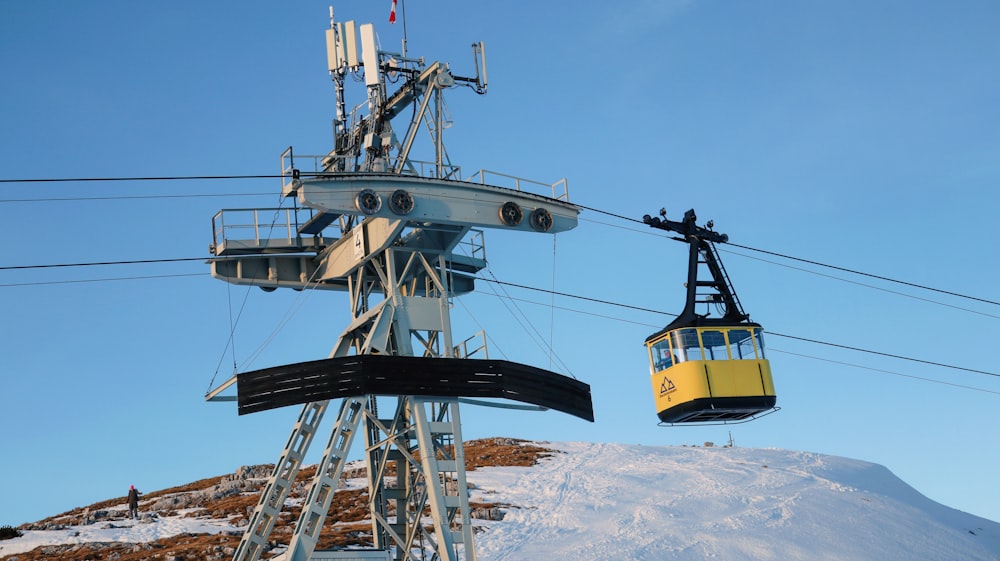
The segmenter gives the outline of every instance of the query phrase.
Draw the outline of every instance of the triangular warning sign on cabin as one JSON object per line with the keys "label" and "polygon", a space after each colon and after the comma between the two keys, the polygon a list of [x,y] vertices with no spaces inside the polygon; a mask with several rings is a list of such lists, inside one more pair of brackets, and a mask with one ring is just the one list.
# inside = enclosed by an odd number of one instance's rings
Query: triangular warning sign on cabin
{"label": "triangular warning sign on cabin", "polygon": [[660,395],[662,396],[675,390],[676,388],[673,382],[668,378],[664,376],[664,377],[661,383],[660,390]]}

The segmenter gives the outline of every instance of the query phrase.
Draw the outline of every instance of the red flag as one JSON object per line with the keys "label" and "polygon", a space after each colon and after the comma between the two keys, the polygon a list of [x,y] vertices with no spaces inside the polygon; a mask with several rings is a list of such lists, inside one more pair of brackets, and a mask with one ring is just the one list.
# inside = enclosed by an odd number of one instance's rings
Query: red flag
{"label": "red flag", "polygon": [[391,13],[390,11],[389,22],[391,23],[395,23],[396,21],[396,10],[397,0],[392,0]]}

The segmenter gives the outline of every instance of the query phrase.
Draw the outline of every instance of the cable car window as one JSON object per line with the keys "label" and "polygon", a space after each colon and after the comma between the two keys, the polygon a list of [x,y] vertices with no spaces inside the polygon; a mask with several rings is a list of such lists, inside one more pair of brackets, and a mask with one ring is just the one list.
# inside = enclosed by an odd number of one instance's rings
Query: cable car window
{"label": "cable car window", "polygon": [[753,336],[750,330],[742,329],[731,329],[728,333],[731,346],[734,354],[733,358],[738,359],[745,359],[749,360],[756,359],[757,355],[755,351],[753,340]]}
{"label": "cable car window", "polygon": [[676,362],[682,362],[690,360],[703,360],[702,350],[699,343],[697,331],[694,329],[682,329],[671,332],[671,339],[676,356],[675,357]]}
{"label": "cable car window", "polygon": [[673,356],[670,351],[669,340],[665,338],[651,346],[652,357],[656,372],[667,368],[673,365]]}
{"label": "cable car window", "polygon": [[757,347],[759,355],[759,358],[764,359],[766,358],[764,350],[763,330],[759,328],[754,328],[754,335],[756,339]]}
{"label": "cable car window", "polygon": [[701,330],[701,337],[704,348],[705,356],[707,360],[728,360],[729,357],[726,346],[726,340],[724,332],[715,330]]}

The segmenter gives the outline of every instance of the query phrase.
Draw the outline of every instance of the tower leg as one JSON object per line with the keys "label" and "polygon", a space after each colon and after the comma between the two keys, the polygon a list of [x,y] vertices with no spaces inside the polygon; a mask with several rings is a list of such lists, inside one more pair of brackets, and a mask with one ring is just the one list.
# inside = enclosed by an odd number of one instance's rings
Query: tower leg
{"label": "tower leg", "polygon": [[[369,463],[370,506],[376,549],[389,549],[390,544],[395,545],[394,558],[398,561],[425,560],[427,548],[434,552],[433,559],[452,561],[475,561],[473,530],[468,502],[468,492],[457,399],[406,396],[399,398],[394,417],[379,419],[372,414],[366,421],[368,428],[366,434]],[[386,483],[386,476],[394,471],[396,476],[394,483]],[[428,509],[431,520],[429,525],[426,517]]]}
{"label": "tower leg", "polygon": [[437,539],[437,552],[442,560],[456,561],[460,559],[471,561],[476,560],[465,468],[464,448],[461,434],[458,399],[445,400],[410,397],[411,412],[418,440],[420,458]]}
{"label": "tower leg", "polygon": [[268,481],[251,518],[250,523],[233,557],[234,561],[257,561],[262,554],[282,508],[298,473],[305,455],[328,406],[329,401],[307,403],[303,408],[281,455]]}
{"label": "tower leg", "polygon": [[345,398],[342,403],[339,415],[321,460],[317,466],[317,470],[297,523],[284,559],[295,561],[307,561],[315,550],[325,520],[330,508],[357,427],[367,400],[367,396],[354,398]]}

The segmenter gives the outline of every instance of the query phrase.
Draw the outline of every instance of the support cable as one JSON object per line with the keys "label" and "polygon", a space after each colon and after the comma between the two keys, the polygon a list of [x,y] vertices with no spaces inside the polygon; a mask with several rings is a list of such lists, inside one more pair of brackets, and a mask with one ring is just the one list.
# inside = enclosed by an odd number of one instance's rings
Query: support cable
{"label": "support cable", "polygon": [[787,259],[841,271],[916,288],[980,302],[1000,306],[1000,302],[927,286],[887,277],[838,266],[832,265],[779,253],[750,247],[728,242],[728,244],[739,248],[758,252]]}
{"label": "support cable", "polygon": [[[266,175],[218,175],[184,176],[132,177],[74,178],[38,178],[0,179],[0,184],[35,183],[105,182],[144,181],[206,180],[255,179],[267,179],[282,178],[282,175]],[[780,253],[727,242],[731,246],[822,267],[827,268],[920,289],[999,306],[1000,301],[987,299],[884,276],[865,272],[850,268],[833,265]],[[642,220],[584,205],[574,203],[578,208],[630,222],[642,224]],[[301,177],[318,177],[326,174],[320,172],[302,172]]]}
{"label": "support cable", "polygon": [[267,174],[263,175],[214,175],[192,176],[167,176],[125,177],[101,177],[79,178],[34,178],[0,179],[0,184],[35,183],[67,183],[110,182],[151,181],[203,180],[262,179],[281,179],[282,175]]}
{"label": "support cable", "polygon": [[280,319],[271,332],[250,356],[244,360],[241,366],[245,369],[249,367],[271,343],[275,340],[277,336],[291,320],[300,312],[307,300],[312,294],[319,282],[314,279],[321,269],[317,268],[306,281],[306,286],[296,296],[295,300],[291,303],[286,311],[284,316]]}
{"label": "support cable", "polygon": [[[208,389],[205,394],[210,393],[220,370],[227,350],[232,350],[233,362],[233,375],[237,374],[238,370],[235,349],[235,332],[247,304],[251,290],[255,285],[256,278],[252,278],[244,294],[239,311],[234,321],[232,315],[231,296],[229,313],[230,321],[230,332],[215,371],[209,383]],[[271,223],[267,231],[269,235],[274,229],[281,212],[284,201],[284,197],[279,196],[278,206],[275,210]],[[258,348],[256,354],[252,355],[252,359],[256,357],[262,349]],[[227,295],[230,294],[230,289],[227,285]],[[273,340],[274,333],[271,337]]]}
{"label": "support cable", "polygon": [[893,290],[840,277],[782,263],[733,251],[721,250],[728,254],[759,261],[777,266],[799,271],[875,290],[936,305],[983,316],[1000,319],[1000,315],[993,314],[959,306]]}
{"label": "support cable", "polygon": [[[220,175],[184,176],[128,177],[78,178],[36,178],[0,179],[0,184],[37,183],[94,182],[153,181],[188,180],[268,179],[282,178],[282,175]],[[859,275],[921,289],[1000,306],[1000,302],[918,284],[848,268],[824,263],[780,253],[727,242],[731,246],[767,254],[774,256]],[[642,220],[633,218],[612,212],[574,203],[578,207],[582,209],[627,221],[642,224]],[[317,177],[325,174],[302,172],[301,176],[306,177],[310,176]]]}
{"label": "support cable", "polygon": [[[768,352],[774,352],[856,368],[934,383],[975,391],[1000,395],[1000,391],[996,391],[978,387],[959,384],[883,369],[852,363],[840,361],[789,351],[771,346]],[[660,324],[652,324],[618,317],[595,313],[568,307],[557,307],[561,310],[594,317],[650,328],[659,328]],[[516,301],[547,308],[548,304],[530,300],[510,297]],[[499,298],[505,298],[497,294],[493,295]],[[663,314],[672,315],[665,312],[655,312]]]}
{"label": "support cable", "polygon": [[[227,287],[227,299],[230,330],[226,345],[221,354],[215,370],[206,390],[206,396],[212,391],[217,375],[221,369],[221,365],[225,357],[227,349],[232,351],[233,367],[234,374],[237,369],[236,361],[235,340],[235,323],[233,317],[233,312],[231,288],[230,283],[226,283]],[[242,306],[240,312],[242,314]]]}
{"label": "support cable", "polygon": [[552,264],[551,287],[553,294],[551,295],[550,318],[550,324],[549,347],[550,349],[549,364],[550,371],[552,367],[552,352],[554,352],[554,337],[555,315],[555,294],[554,294],[556,286],[556,258],[557,256],[556,247],[557,234],[553,234],[553,251]]}
{"label": "support cable", "polygon": [[[488,265],[485,270],[491,275],[492,279],[487,279],[480,277],[476,277],[477,280],[483,280],[497,284],[504,293],[506,300],[502,297],[501,298],[504,305],[515,319],[538,347],[544,352],[549,353],[550,359],[554,358],[564,372],[575,379],[575,377],[566,365],[550,346],[546,347],[545,338],[540,334],[535,326],[528,318],[524,311],[519,308],[514,300],[509,295],[503,287],[508,284],[498,280]],[[507,299],[511,302],[513,309],[507,303]],[[494,294],[499,297],[501,296],[494,291]],[[543,289],[538,289],[544,292],[547,292]]]}
{"label": "support cable", "polygon": [[57,281],[39,281],[16,283],[8,283],[0,284],[0,288],[38,286],[68,284],[77,284],[99,282],[107,282],[133,280],[141,280],[184,277],[206,276],[210,273],[185,273],[181,274],[169,274],[120,277],[108,277],[92,279],[73,279]]}
{"label": "support cable", "polygon": [[[810,264],[911,287],[975,301],[1000,306],[1000,302],[874,274],[843,267],[733,243],[728,243],[734,247]],[[0,184],[32,183],[124,181],[249,179],[281,178],[281,175],[207,175],[199,176],[121,177],[87,178],[45,178],[23,179],[0,179]],[[987,375],[1000,377],[1000,374],[898,355],[771,332],[773,335],[862,352]],[[17,266],[1,266],[0,270],[17,270],[61,267],[115,265],[172,262],[204,260],[206,258],[180,258],[175,259],[117,261]],[[595,208],[577,204],[579,208],[630,222],[643,223],[640,220]],[[613,305],[619,304],[598,299],[582,298],[588,300]],[[550,293],[576,298],[578,296],[557,292],[551,289]],[[526,289],[546,291],[546,290],[511,284]],[[658,311],[623,305],[625,307],[663,313]],[[479,279],[489,282],[501,282],[495,279]],[[304,174],[304,176],[312,175],[317,176],[322,174]],[[20,286],[20,284],[0,286]]]}
{"label": "support cable", "polygon": [[[889,353],[812,339],[769,331],[769,335],[793,339],[811,343],[871,354],[947,368],[996,377],[1000,377],[997,373],[920,359]],[[546,293],[553,295],[623,308],[658,314],[676,316],[669,312],[615,302],[603,299],[588,297],[515,283],[500,281],[494,275],[493,278],[476,277],[481,281]],[[163,275],[128,277],[96,279],[4,284],[0,284],[1,287],[74,283],[178,277],[183,276],[202,276],[207,273],[197,273],[193,274]],[[503,299],[518,300],[505,293],[505,295],[494,294]],[[245,298],[237,318],[237,324],[246,302]],[[112,264],[125,264],[129,262],[116,262]],[[151,260],[146,262],[157,262],[160,260]],[[556,357],[564,368],[564,363]],[[284,319],[283,324],[288,322]]]}
{"label": "support cable", "polygon": [[[816,344],[835,347],[909,361],[996,377],[1000,377],[998,373],[967,368],[949,364],[923,360],[910,357],[844,345],[768,331],[769,335],[794,339]],[[529,290],[552,294],[558,296],[633,310],[663,315],[676,316],[676,314],[659,310],[557,291],[502,281],[495,279],[477,277],[477,280]],[[63,284],[131,280],[138,280],[181,277],[205,276],[209,273],[191,273],[189,274],[159,275],[73,280],[20,283],[0,284],[0,288],[9,287]],[[649,325],[618,318],[560,307],[560,309],[641,325]],[[518,301],[552,307],[550,305],[514,298],[505,292],[503,296],[495,292],[493,295],[503,300]],[[139,262],[120,261],[109,264],[130,264]],[[159,262],[176,260],[147,260],[142,262]],[[494,340],[494,348],[502,351]],[[242,306],[237,318],[237,324],[242,311]],[[72,266],[72,264],[56,265],[57,266]],[[95,265],[99,263],[88,263],[83,265]],[[225,350],[219,364],[224,359]],[[827,360],[811,356],[818,360]]]}
{"label": "support cable", "polygon": [[26,203],[49,202],[69,202],[92,201],[127,200],[164,199],[207,198],[232,197],[243,196],[273,196],[273,192],[258,192],[256,193],[205,193],[165,195],[161,194],[157,195],[121,195],[107,196],[73,197],[30,198],[8,199],[0,199],[0,203]]}
{"label": "support cable", "polygon": [[177,258],[157,259],[135,260],[128,260],[97,262],[65,263],[33,265],[5,266],[0,266],[0,270],[13,270],[36,269],[52,268],[71,267],[97,266],[116,265],[126,265],[156,263],[204,261],[210,257],[198,257],[196,258]]}
{"label": "support cable", "polygon": [[768,350],[789,355],[841,365],[861,369],[929,382],[964,389],[999,395],[1000,391],[997,391],[954,383],[908,374],[867,366],[829,359],[772,348]]}
{"label": "support cable", "polygon": [[[851,346],[828,342],[768,331],[769,336],[775,336],[855,351],[936,366],[996,377],[1000,377],[1000,374],[992,372],[936,362]],[[589,301],[612,306],[621,307],[660,314],[677,316],[676,314],[645,308],[616,303],[612,301],[575,295],[566,293],[557,293],[561,296]],[[476,277],[479,281],[492,282],[545,293],[550,291],[546,289],[505,282],[494,279]]]}
{"label": "support cable", "polygon": [[[911,287],[994,305],[1000,306],[1000,301],[986,299],[910,282],[839,266],[833,265],[780,253],[760,249],[729,242],[725,244],[738,248],[762,253],[790,260],[806,263],[817,266],[841,271]],[[643,223],[643,221],[621,215],[581,205],[575,205],[582,209],[614,217],[623,220],[632,222]]]}

